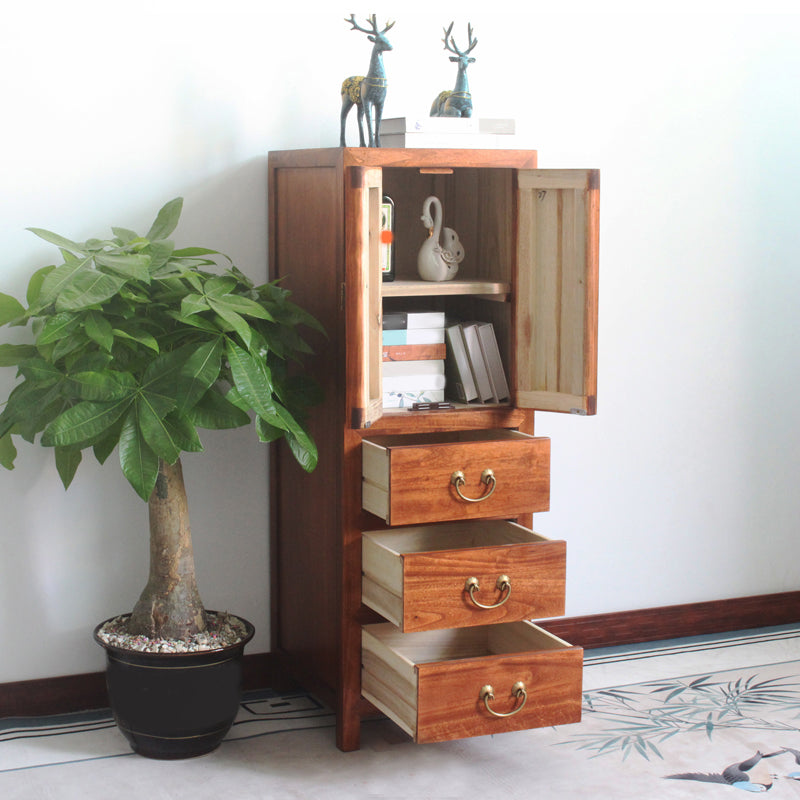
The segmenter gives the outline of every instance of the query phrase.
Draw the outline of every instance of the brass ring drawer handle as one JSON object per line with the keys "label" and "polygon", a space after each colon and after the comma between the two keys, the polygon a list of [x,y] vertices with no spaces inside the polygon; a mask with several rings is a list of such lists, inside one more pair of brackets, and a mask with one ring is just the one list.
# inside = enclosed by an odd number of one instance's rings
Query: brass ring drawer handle
{"label": "brass ring drawer handle", "polygon": [[526,688],[524,682],[518,681],[512,687],[511,693],[516,699],[521,701],[512,711],[505,713],[495,711],[490,707],[489,702],[494,699],[494,691],[492,685],[487,685],[483,686],[480,692],[480,696],[483,701],[488,712],[494,716],[503,718],[512,716],[520,712],[525,705],[527,698]]}
{"label": "brass ring drawer handle", "polygon": [[496,582],[496,587],[501,593],[505,591],[505,595],[497,602],[493,604],[484,604],[478,601],[475,597],[475,592],[480,590],[479,580],[475,577],[471,577],[467,579],[464,589],[468,592],[472,603],[479,608],[484,609],[492,609],[500,607],[509,599],[511,591],[510,577],[504,574],[499,576]]}
{"label": "brass ring drawer handle", "polygon": [[453,473],[451,477],[451,483],[454,487],[459,497],[466,502],[475,503],[483,501],[489,498],[495,490],[497,482],[492,469],[484,469],[481,475],[481,482],[490,487],[488,491],[482,496],[478,498],[471,498],[466,496],[462,493],[461,488],[466,482],[465,476],[463,471],[459,470]]}

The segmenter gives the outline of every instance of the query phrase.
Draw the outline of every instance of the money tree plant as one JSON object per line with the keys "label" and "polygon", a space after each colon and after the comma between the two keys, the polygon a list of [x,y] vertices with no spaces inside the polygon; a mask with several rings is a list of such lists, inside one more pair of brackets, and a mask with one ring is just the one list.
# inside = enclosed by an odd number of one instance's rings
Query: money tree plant
{"label": "money tree plant", "polygon": [[180,461],[181,453],[202,451],[198,429],[227,429],[251,424],[262,443],[284,438],[300,465],[310,472],[317,464],[317,450],[303,423],[306,409],[317,401],[315,385],[296,365],[310,349],[297,330],[301,324],[321,331],[318,321],[289,300],[289,292],[272,282],[256,286],[223,254],[203,247],[176,248],[169,238],[179,222],[183,199],[178,198],[164,205],[145,237],[125,228],[112,227],[112,237],[76,242],[42,229],[29,230],[59,249],[63,263],[40,268],[29,280],[25,307],[12,296],[0,293],[0,325],[28,326],[33,338],[31,344],[0,343],[0,366],[17,368],[17,381],[0,412],[0,463],[11,470],[17,453],[13,437],[52,448],[57,470],[65,487],[69,486],[87,448],[102,465],[116,449],[123,475],[142,499],[149,503],[150,537],[150,577],[127,623],[128,633],[152,638],[185,640],[205,630],[209,620],[197,590],[186,495]]}

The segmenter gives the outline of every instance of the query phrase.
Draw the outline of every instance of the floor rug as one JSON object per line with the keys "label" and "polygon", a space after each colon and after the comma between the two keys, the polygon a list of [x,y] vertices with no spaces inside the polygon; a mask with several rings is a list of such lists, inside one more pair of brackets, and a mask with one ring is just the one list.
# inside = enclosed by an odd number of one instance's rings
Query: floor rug
{"label": "floor rug", "polygon": [[389,720],[364,721],[359,751],[342,753],[335,748],[333,713],[304,691],[285,695],[267,691],[247,694],[230,734],[214,754],[182,762],[155,762],[134,756],[106,710],[46,718],[0,719],[0,796],[5,800],[106,800],[112,784],[114,800],[193,800],[297,798],[319,800],[389,799],[446,800],[475,796],[557,800],[710,800],[768,791],[771,797],[800,799],[800,629],[790,627],[586,652],[582,722],[573,725],[509,733],[430,745],[415,745]]}
{"label": "floor rug", "polygon": [[772,790],[772,797],[800,797],[800,661],[792,661],[717,672],[707,672],[585,692],[581,724],[553,730],[556,748],[570,751],[575,757],[571,768],[589,775],[616,775],[616,782],[632,778],[635,772],[648,777],[652,791],[647,796],[662,797],[669,791],[669,783],[681,782],[688,792],[690,786],[698,797],[730,796],[730,788],[754,793]]}

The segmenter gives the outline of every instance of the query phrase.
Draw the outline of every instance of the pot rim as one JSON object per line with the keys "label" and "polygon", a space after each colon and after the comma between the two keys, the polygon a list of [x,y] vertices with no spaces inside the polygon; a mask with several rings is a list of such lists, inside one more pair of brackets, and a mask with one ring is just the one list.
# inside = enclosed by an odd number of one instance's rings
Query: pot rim
{"label": "pot rim", "polygon": [[244,623],[246,630],[245,634],[239,641],[225,646],[186,652],[154,652],[132,648],[127,648],[106,642],[99,636],[99,631],[104,625],[112,620],[122,617],[131,617],[131,612],[115,615],[97,624],[92,633],[94,641],[107,651],[114,653],[160,657],[181,660],[187,660],[213,654],[219,654],[243,648],[253,637],[255,633],[255,628],[251,622],[240,615],[227,612],[220,612],[210,609],[206,609],[206,613],[218,615],[224,613],[234,617]]}

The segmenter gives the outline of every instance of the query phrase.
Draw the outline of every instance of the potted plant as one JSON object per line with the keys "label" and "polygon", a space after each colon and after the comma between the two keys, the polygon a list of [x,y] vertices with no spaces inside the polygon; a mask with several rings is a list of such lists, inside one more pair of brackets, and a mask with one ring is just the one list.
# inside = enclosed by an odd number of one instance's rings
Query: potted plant
{"label": "potted plant", "polygon": [[289,292],[272,282],[256,287],[224,254],[201,247],[177,249],[169,238],[179,222],[182,198],[165,204],[145,237],[125,228],[112,228],[111,238],[75,242],[42,229],[29,229],[59,248],[64,263],[38,269],[29,280],[26,308],[10,295],[0,294],[0,325],[30,325],[32,344],[0,344],[0,365],[16,367],[18,380],[0,414],[0,463],[11,470],[17,453],[12,436],[53,448],[57,469],[64,486],[68,487],[88,447],[102,465],[116,449],[124,476],[150,509],[150,577],[132,612],[98,625],[94,637],[106,650],[109,695],[117,723],[138,753],[159,758],[180,758],[207,752],[218,745],[233,721],[240,698],[242,650],[254,633],[250,622],[204,609],[197,587],[180,454],[203,450],[197,428],[227,429],[254,423],[262,443],[284,438],[300,465],[310,472],[317,464],[317,451],[303,424],[305,410],[317,400],[314,382],[293,366],[309,348],[296,329],[300,324],[321,330],[316,320],[289,300]]}

